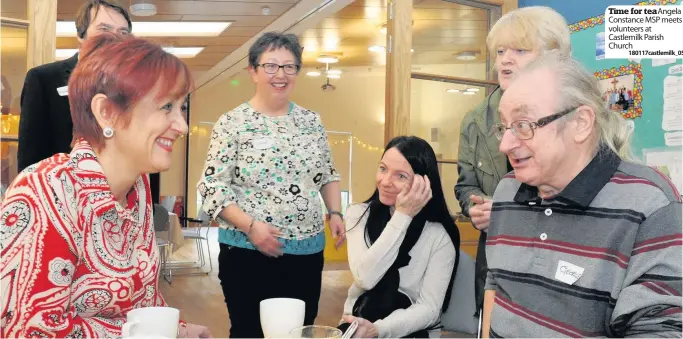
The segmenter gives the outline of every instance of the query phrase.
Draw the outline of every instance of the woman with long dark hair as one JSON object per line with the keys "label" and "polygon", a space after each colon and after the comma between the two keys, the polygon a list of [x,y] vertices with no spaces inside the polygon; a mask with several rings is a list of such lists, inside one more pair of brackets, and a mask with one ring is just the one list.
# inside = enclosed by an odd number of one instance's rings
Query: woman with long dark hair
{"label": "woman with long dark hair", "polygon": [[365,203],[350,206],[347,212],[347,233],[349,264],[354,278],[344,308],[344,328],[354,321],[360,323],[355,337],[438,337],[440,315],[447,305],[444,301],[450,298],[450,293],[459,258],[459,232],[448,210],[441,186],[436,157],[432,148],[425,140],[412,136],[401,136],[390,141],[386,147],[376,174],[376,191]]}

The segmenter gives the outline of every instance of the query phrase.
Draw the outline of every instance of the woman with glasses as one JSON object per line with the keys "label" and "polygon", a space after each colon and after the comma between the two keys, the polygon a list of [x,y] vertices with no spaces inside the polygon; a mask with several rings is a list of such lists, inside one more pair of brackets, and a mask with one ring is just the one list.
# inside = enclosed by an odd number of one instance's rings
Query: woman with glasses
{"label": "woman with glasses", "polygon": [[[470,217],[474,227],[481,231],[476,260],[475,296],[478,310],[483,306],[483,296],[487,270],[485,252],[486,236],[492,204],[491,198],[500,180],[513,169],[505,155],[498,151],[500,141],[496,136],[494,126],[500,122],[498,107],[502,95],[516,74],[540,55],[554,50],[563,55],[569,56],[571,52],[570,35],[566,21],[560,14],[548,7],[525,7],[510,12],[499,19],[489,32],[487,39],[487,47],[495,57],[495,69],[498,77],[499,85],[485,100],[466,115],[461,124],[461,132],[459,144],[458,165],[459,176],[455,189],[455,194],[464,215]],[[526,131],[525,126],[518,126],[517,132]]]}
{"label": "woman with glasses", "polygon": [[[294,88],[302,62],[302,49],[295,35],[270,32],[260,37],[249,50],[249,72],[256,87],[256,94],[248,101],[220,117],[213,129],[203,176],[198,185],[198,189],[203,199],[203,209],[220,224],[219,237],[219,275],[231,323],[230,336],[238,338],[263,338],[259,314],[259,304],[263,299],[282,297],[294,298],[306,301],[305,325],[313,324],[317,314],[324,260],[323,251],[325,246],[324,217],[328,222],[338,248],[345,238],[339,181],[324,128],[319,115],[290,101],[290,94]],[[322,196],[329,213],[324,215],[318,193]]]}

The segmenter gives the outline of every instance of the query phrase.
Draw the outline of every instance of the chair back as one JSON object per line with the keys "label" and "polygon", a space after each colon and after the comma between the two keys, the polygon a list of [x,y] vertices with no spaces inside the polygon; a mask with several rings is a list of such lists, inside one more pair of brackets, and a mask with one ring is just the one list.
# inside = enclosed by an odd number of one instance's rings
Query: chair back
{"label": "chair back", "polygon": [[177,196],[167,196],[161,199],[161,205],[168,211],[173,211]]}
{"label": "chair back", "polygon": [[451,332],[456,332],[472,334],[477,334],[478,324],[478,318],[474,316],[476,312],[475,289],[474,283],[475,281],[475,262],[469,255],[461,250],[454,282],[452,288],[451,296],[450,300],[444,301],[449,303],[447,311],[441,315],[441,323],[444,327],[443,330]]}
{"label": "chair back", "polygon": [[201,208],[197,218],[198,220],[202,220],[202,226],[209,226],[211,219],[211,217],[202,209]]}
{"label": "chair back", "polygon": [[159,204],[155,204],[153,220],[154,222],[154,228],[156,232],[166,231],[169,230],[169,213],[167,209],[163,206]]}

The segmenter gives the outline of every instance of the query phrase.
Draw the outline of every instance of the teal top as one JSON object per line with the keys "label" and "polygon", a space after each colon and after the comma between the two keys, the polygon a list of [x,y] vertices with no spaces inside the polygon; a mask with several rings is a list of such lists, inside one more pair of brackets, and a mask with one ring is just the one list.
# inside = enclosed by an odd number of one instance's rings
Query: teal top
{"label": "teal top", "polygon": [[[324,232],[320,232],[315,236],[301,240],[279,239],[280,243],[283,245],[282,249],[283,253],[289,254],[300,255],[314,254],[323,251],[325,247],[326,241]],[[221,243],[232,246],[254,250],[256,249],[243,232],[233,229],[224,229],[220,228],[218,240]]]}

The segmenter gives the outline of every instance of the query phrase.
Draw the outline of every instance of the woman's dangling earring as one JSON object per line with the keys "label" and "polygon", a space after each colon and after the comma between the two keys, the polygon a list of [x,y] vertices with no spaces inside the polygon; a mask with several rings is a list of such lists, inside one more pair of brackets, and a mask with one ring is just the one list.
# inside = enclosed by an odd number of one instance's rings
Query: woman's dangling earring
{"label": "woman's dangling earring", "polygon": [[109,138],[113,137],[114,133],[114,129],[111,127],[105,127],[103,130],[103,134],[105,138]]}

